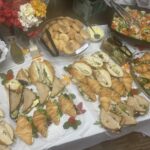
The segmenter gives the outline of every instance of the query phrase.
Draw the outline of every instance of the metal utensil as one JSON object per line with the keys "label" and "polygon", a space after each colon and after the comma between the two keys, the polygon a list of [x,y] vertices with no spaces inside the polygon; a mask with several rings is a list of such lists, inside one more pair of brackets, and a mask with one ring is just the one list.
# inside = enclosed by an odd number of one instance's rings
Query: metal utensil
{"label": "metal utensil", "polygon": [[51,49],[51,51],[54,57],[55,56],[59,56],[59,51],[56,47],[54,42],[49,31],[46,29],[46,33],[48,38],[50,41],[52,45],[53,49]]}
{"label": "metal utensil", "polygon": [[45,32],[47,37],[49,41],[51,46],[50,47],[48,46],[43,38],[40,38],[40,41],[51,54],[53,56],[59,56],[59,51],[56,47],[54,42],[49,31],[46,29]]}
{"label": "metal utensil", "polygon": [[94,38],[96,39],[100,39],[101,35],[100,37],[100,34],[97,34],[94,30],[90,24],[89,26],[91,30],[92,30],[94,34]]}
{"label": "metal utensil", "polygon": [[82,19],[85,25],[90,27],[90,28],[94,34],[94,38],[96,39],[100,39],[101,38],[100,34],[97,34],[92,27],[89,22],[84,20],[85,19],[81,18],[81,21]]}
{"label": "metal utensil", "polygon": [[131,16],[123,7],[115,2],[113,1],[115,0],[111,0],[110,3],[111,5],[115,10],[120,17],[124,19],[123,20],[127,23],[128,26],[134,25],[133,24],[139,27],[140,26],[138,21],[132,17]]}

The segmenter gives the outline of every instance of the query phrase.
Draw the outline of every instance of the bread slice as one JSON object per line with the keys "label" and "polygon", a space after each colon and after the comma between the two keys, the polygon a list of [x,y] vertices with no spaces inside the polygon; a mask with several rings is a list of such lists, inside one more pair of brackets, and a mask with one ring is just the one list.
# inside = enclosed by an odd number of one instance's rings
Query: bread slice
{"label": "bread slice", "polygon": [[18,93],[11,91],[9,91],[9,98],[10,112],[12,113],[17,109],[21,102],[22,93]]}
{"label": "bread slice", "polygon": [[9,135],[11,139],[12,141],[14,137],[14,132],[12,126],[6,122],[5,121],[1,121],[0,124],[1,126],[5,127],[5,128]]}
{"label": "bread slice", "polygon": [[30,89],[25,88],[23,92],[23,100],[22,111],[24,112],[28,111],[28,109],[32,106],[33,102],[36,98],[35,92],[34,94]]}
{"label": "bread slice", "polygon": [[48,86],[47,85],[40,82],[36,82],[38,83],[35,83],[38,93],[38,94],[40,98],[40,103],[43,104],[46,100],[49,95],[50,90]]}
{"label": "bread slice", "polygon": [[46,60],[45,59],[42,63],[43,73],[44,79],[44,83],[45,83],[49,86],[50,84],[51,86],[54,80],[55,74],[55,72],[53,66]]}
{"label": "bread slice", "polygon": [[9,135],[12,141],[14,138],[14,133],[13,129],[11,125],[5,122],[4,121],[4,125],[9,134]]}
{"label": "bread slice", "polygon": [[7,130],[7,129],[4,125],[0,124],[0,143],[6,145],[11,145],[13,142],[10,136],[8,131]]}
{"label": "bread slice", "polygon": [[135,125],[137,123],[136,120],[131,113],[130,114],[128,109],[128,111],[123,109],[123,108],[120,107],[122,106],[116,105],[115,110],[116,108],[116,112],[118,115],[119,113],[122,118],[121,125]]}
{"label": "bread slice", "polygon": [[115,131],[120,130],[121,126],[120,127],[120,122],[116,119],[114,119],[116,118],[112,116],[109,112],[104,110],[105,109],[101,109],[100,120],[102,125],[106,128],[110,130]]}
{"label": "bread slice", "polygon": [[53,84],[51,95],[51,97],[53,97],[59,94],[65,87],[65,86],[64,82],[56,77],[55,78]]}
{"label": "bread slice", "polygon": [[149,102],[143,97],[138,95],[134,95],[134,97],[129,97],[127,101],[127,105],[128,105],[132,107],[133,107],[134,111],[137,116],[137,114],[144,115],[146,113],[147,113],[149,106]]}
{"label": "bread slice", "polygon": [[41,80],[40,78],[40,74],[42,73],[40,73],[41,71],[41,70],[39,66],[40,66],[40,62],[36,61],[33,61],[29,69],[29,75],[32,83],[33,83],[37,82]]}
{"label": "bread slice", "polygon": [[73,68],[77,69],[77,70],[85,76],[91,76],[93,72],[92,73],[92,68],[90,66],[84,62],[77,62],[73,64]]}
{"label": "bread slice", "polygon": [[55,74],[55,72],[53,66],[46,60],[42,61],[44,62],[37,61],[33,61],[29,69],[29,73],[31,80],[32,83],[41,82],[47,84],[49,86],[51,86],[53,82]]}
{"label": "bread slice", "polygon": [[10,147],[5,145],[0,145],[0,150],[10,150]]}

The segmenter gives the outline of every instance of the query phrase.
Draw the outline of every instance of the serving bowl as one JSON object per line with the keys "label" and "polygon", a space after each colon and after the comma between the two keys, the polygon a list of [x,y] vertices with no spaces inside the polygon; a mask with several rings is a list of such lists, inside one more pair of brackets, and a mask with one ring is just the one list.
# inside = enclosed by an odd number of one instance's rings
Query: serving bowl
{"label": "serving bowl", "polygon": [[[108,24],[111,31],[113,35],[122,39],[123,39],[132,44],[137,45],[150,46],[150,42],[146,41],[147,40],[142,40],[126,35],[123,34],[119,32],[112,28],[112,22],[115,14],[115,10],[112,8],[110,8],[109,11],[108,20]],[[146,13],[150,13],[150,10],[145,8],[137,7],[139,6],[133,6],[123,5],[121,6],[125,8],[128,7],[131,9],[134,9],[140,11],[145,11]]]}
{"label": "serving bowl", "polygon": [[88,33],[86,29],[86,26],[81,22],[79,20],[68,17],[58,17],[56,18],[47,20],[42,26],[41,28],[41,32],[39,36],[39,43],[46,49],[54,56],[69,56],[78,55],[83,52],[88,48],[89,44],[89,38],[83,38],[84,34],[81,33],[89,34]]}

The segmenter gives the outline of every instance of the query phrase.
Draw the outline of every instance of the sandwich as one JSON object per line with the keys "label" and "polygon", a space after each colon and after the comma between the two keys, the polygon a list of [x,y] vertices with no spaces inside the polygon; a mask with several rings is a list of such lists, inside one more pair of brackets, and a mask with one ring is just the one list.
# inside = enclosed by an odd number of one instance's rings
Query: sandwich
{"label": "sandwich", "polygon": [[61,117],[58,104],[56,101],[51,101],[49,100],[46,105],[46,110],[47,114],[53,123],[57,125],[60,123],[60,117]]}
{"label": "sandwich", "polygon": [[66,94],[62,95],[59,97],[59,102],[61,110],[63,113],[68,115],[74,117],[77,115],[76,110],[72,101],[68,95]]}
{"label": "sandwich", "polygon": [[108,129],[109,130],[113,131],[117,131],[121,129],[120,123],[121,119],[121,117],[120,117],[115,114],[108,111],[105,111],[102,107],[100,115],[100,121],[103,127]]}
{"label": "sandwich", "polygon": [[37,89],[40,102],[40,104],[44,104],[44,103],[47,99],[49,95],[50,89],[46,84],[40,82],[36,82],[35,84]]}
{"label": "sandwich", "polygon": [[28,121],[27,117],[23,116],[19,116],[17,120],[16,128],[15,132],[16,130],[16,135],[27,144],[31,145],[33,142],[32,130],[32,126],[30,122]]}
{"label": "sandwich", "polygon": [[60,79],[56,77],[55,78],[53,84],[52,91],[50,96],[53,97],[54,97],[60,93],[65,87],[65,83]]}
{"label": "sandwich", "polygon": [[36,96],[34,92],[32,90],[25,88],[24,87],[23,94],[23,101],[22,108],[22,112],[29,112],[31,110],[34,100],[36,100]]}
{"label": "sandwich", "polygon": [[48,124],[46,114],[45,116],[45,111],[43,110],[44,111],[40,110],[38,110],[34,112],[33,117],[33,123],[36,128],[40,134],[44,137],[47,137]]}
{"label": "sandwich", "polygon": [[0,144],[5,145],[11,145],[13,142],[14,136],[14,132],[11,126],[7,123],[3,121],[1,122],[0,123]]}
{"label": "sandwich", "polygon": [[133,108],[135,115],[142,115],[146,114],[149,108],[149,103],[143,96],[135,95],[133,96],[135,97],[129,97],[127,100],[127,105],[128,105]]}
{"label": "sandwich", "polygon": [[22,83],[30,84],[28,83],[30,83],[30,79],[29,74],[27,69],[23,69],[19,70],[16,76],[16,79],[20,81]]}
{"label": "sandwich", "polygon": [[12,119],[16,119],[18,115],[20,106],[22,102],[22,95],[23,89],[22,92],[19,93],[9,90],[9,102],[10,112],[10,116]]}
{"label": "sandwich", "polygon": [[31,79],[31,81],[32,83],[41,82],[49,86],[51,86],[53,82],[54,78],[55,72],[52,65],[46,60],[45,60],[41,62],[39,61],[33,61],[29,69],[29,75]]}

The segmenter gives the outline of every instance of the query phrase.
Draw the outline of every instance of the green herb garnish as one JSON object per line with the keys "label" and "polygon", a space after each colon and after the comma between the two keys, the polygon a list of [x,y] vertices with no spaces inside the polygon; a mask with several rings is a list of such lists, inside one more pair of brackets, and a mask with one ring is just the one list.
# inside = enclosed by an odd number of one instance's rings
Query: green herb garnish
{"label": "green herb garnish", "polygon": [[75,117],[71,117],[68,119],[69,120],[65,122],[63,126],[64,129],[69,129],[70,127],[74,129],[77,129],[78,127],[81,123],[81,121],[80,120],[76,120]]}

